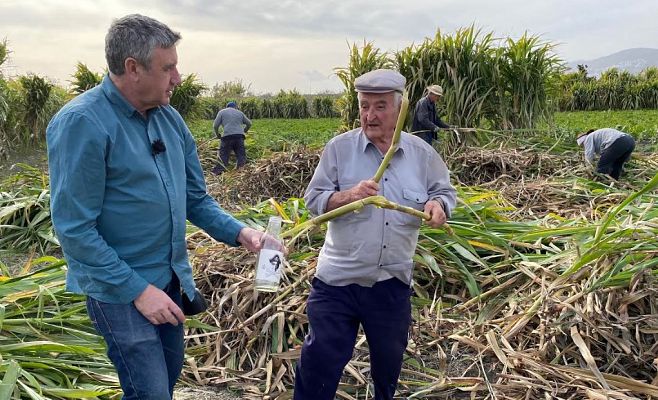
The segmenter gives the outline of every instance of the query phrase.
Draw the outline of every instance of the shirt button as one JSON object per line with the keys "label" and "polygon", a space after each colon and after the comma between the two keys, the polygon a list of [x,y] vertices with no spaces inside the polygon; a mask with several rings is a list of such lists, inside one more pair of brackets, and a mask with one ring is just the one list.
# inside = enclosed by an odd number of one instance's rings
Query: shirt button
{"label": "shirt button", "polygon": [[389,222],[385,222],[385,225],[388,226],[389,224]]}
{"label": "shirt button", "polygon": [[383,179],[386,181],[388,181],[388,179],[386,178]]}
{"label": "shirt button", "polygon": [[385,245],[383,245],[383,248],[387,248],[387,246]]}
{"label": "shirt button", "polygon": [[383,264],[379,264],[379,267],[383,267]]}

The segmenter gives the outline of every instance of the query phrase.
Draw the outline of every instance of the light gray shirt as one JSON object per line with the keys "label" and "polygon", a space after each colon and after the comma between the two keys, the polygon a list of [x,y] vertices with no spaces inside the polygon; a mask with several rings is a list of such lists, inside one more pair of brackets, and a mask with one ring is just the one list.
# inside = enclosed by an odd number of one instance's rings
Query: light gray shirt
{"label": "light gray shirt", "polygon": [[[410,285],[413,265],[412,258],[416,247],[421,219],[399,211],[378,208],[370,204],[357,213],[350,213],[329,221],[326,238],[318,259],[316,277],[326,283],[335,286],[342,286],[354,283],[364,286],[371,286],[384,278],[395,277]],[[434,149],[418,137],[402,132],[399,146],[381,180],[379,194],[396,203],[423,211],[426,201],[436,199],[442,203],[448,217],[456,204],[456,192],[449,180],[449,172],[446,165]],[[325,213],[329,198],[333,193],[350,189],[361,181],[373,178],[384,156],[359,128],[335,137],[328,142],[304,196],[307,207],[314,216]]]}
{"label": "light gray shirt", "polygon": [[250,128],[252,123],[246,116],[246,115],[239,110],[231,107],[228,107],[219,111],[214,121],[213,128],[215,134],[219,136],[219,126],[223,125],[223,136],[236,135],[244,135]]}
{"label": "light gray shirt", "polygon": [[592,132],[586,136],[583,144],[585,157],[590,164],[594,162],[595,154],[600,154],[615,141],[622,136],[627,136],[627,134],[618,130],[610,128],[602,128],[604,129],[599,129]]}

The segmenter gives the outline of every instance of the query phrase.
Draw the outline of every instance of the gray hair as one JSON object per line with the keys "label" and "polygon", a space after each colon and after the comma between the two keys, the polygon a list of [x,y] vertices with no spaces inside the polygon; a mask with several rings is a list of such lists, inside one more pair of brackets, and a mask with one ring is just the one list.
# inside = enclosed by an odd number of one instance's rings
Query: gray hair
{"label": "gray hair", "polygon": [[[395,91],[394,94],[394,103],[395,107],[399,108],[401,105],[403,97],[403,94],[397,91]],[[360,106],[361,102],[361,92],[358,92],[357,95],[358,103]]]}
{"label": "gray hair", "polygon": [[154,48],[169,48],[175,45],[181,38],[180,34],[171,30],[168,26],[152,18],[137,14],[131,14],[114,21],[110,27],[105,39],[105,54],[110,72],[115,75],[121,75],[125,73],[125,60],[130,57],[134,59],[149,70]]}

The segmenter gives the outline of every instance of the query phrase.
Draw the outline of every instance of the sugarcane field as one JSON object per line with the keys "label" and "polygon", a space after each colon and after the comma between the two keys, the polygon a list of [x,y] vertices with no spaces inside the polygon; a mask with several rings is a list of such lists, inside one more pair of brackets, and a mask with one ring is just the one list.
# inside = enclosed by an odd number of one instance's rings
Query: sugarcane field
{"label": "sugarcane field", "polygon": [[[595,77],[583,67],[570,71],[556,51],[556,44],[533,34],[503,38],[472,25],[450,32],[437,30],[435,35],[392,52],[367,41],[349,43],[344,64],[333,69],[342,89],[337,93],[308,93],[294,89],[256,96],[240,78],[209,86],[192,71],[185,71],[169,102],[183,118],[194,139],[208,194],[225,210],[247,226],[262,233],[273,215],[282,218],[281,237],[286,248],[280,283],[273,293],[255,290],[257,255],[241,246],[226,245],[187,220],[184,237],[195,284],[208,308],[184,321],[184,366],[172,399],[293,399],[296,366],[310,328],[306,303],[332,215],[317,216],[307,209],[303,196],[329,140],[360,126],[356,78],[377,69],[394,69],[407,79],[397,126],[413,134],[414,105],[422,99],[431,85],[440,85],[443,93],[435,111],[451,126],[439,129],[431,145],[446,163],[458,201],[446,223],[436,229],[423,222],[413,257],[411,292],[411,321],[395,399],[615,399],[658,399],[658,65],[634,74],[614,67]],[[46,129],[54,115],[68,102],[101,84],[107,73],[78,61],[67,85],[33,73],[15,76],[3,72],[2,63],[12,56],[11,42],[0,40],[0,399],[122,399],[123,393],[105,342],[89,319],[86,296],[66,291],[67,262],[51,218],[51,178],[47,160]],[[635,147],[618,180],[587,164],[577,139],[586,130],[610,127],[633,137]],[[215,134],[214,118],[231,101],[249,118],[251,127],[245,135],[246,164],[239,169],[233,156],[223,173],[217,173],[220,140]],[[335,396],[340,400],[374,399],[369,345],[363,329],[359,329],[352,357],[346,365]],[[341,212],[350,217],[372,207],[424,215],[374,195]]]}

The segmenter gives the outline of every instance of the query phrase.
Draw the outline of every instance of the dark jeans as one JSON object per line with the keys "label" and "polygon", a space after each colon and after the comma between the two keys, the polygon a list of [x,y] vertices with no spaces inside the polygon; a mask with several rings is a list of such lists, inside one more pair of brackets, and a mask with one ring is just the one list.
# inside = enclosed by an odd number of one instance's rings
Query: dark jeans
{"label": "dark jeans", "polygon": [[220,147],[218,153],[220,161],[214,168],[213,171],[215,174],[219,174],[223,172],[227,169],[231,152],[235,153],[237,160],[237,168],[243,167],[246,163],[246,152],[244,143],[245,139],[245,135],[234,135],[222,136]]}
{"label": "dark jeans", "polygon": [[[127,304],[109,304],[87,297],[87,309],[91,320],[98,333],[104,337],[108,349],[107,354],[117,371],[125,400],[157,400],[172,399],[174,386],[182,369],[184,356],[184,338],[183,325],[174,326],[170,324],[153,325],[137,310],[133,303]],[[178,280],[176,276],[164,291],[181,307],[181,294]]]}
{"label": "dark jeans", "polygon": [[597,167],[597,172],[600,173],[609,175],[616,180],[618,180],[622,172],[624,163],[628,161],[635,146],[635,140],[629,135],[625,135],[616,140],[607,148],[601,154]]}
{"label": "dark jeans", "polygon": [[304,340],[300,359],[297,363],[295,377],[294,400],[333,400],[344,368],[351,358],[360,323],[364,330],[368,344],[370,355],[371,373],[374,384],[374,396],[376,400],[392,399],[395,391],[401,368],[403,354],[407,345],[409,328],[411,321],[410,287],[396,278],[380,282],[369,288],[354,284],[346,286],[330,286],[315,278],[307,303],[307,312],[311,330]]}

